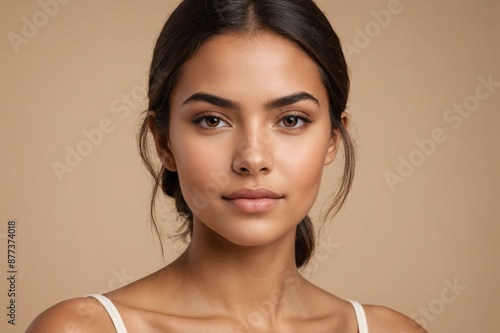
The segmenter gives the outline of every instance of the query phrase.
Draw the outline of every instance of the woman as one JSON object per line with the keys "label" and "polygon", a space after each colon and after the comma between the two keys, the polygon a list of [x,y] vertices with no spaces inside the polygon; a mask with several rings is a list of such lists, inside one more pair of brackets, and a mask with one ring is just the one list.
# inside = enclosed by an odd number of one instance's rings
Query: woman
{"label": "woman", "polygon": [[[105,295],[92,295],[59,303],[40,315],[31,325],[27,332],[345,332],[425,332],[422,328],[405,316],[387,308],[343,300],[311,284],[298,272],[309,260],[314,247],[314,236],[311,222],[307,215],[317,197],[324,166],[332,163],[343,141],[345,160],[343,179],[329,212],[337,212],[349,192],[354,170],[353,146],[347,130],[349,117],[345,111],[349,87],[347,68],[338,38],[323,13],[310,0],[212,0],[185,0],[171,15],[158,38],[152,61],[149,86],[149,104],[139,136],[141,154],[156,183],[153,193],[152,214],[154,223],[154,203],[158,186],[168,196],[174,199],[178,212],[186,221],[185,235],[190,237],[189,245],[180,257],[164,268],[138,281]],[[148,149],[148,130],[152,134],[162,167],[158,172]]]}

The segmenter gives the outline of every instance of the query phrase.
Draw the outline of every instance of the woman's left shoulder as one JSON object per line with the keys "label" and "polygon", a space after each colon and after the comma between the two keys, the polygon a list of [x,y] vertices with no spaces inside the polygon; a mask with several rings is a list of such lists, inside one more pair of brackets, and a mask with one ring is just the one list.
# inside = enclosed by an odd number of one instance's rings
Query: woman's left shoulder
{"label": "woman's left shoulder", "polygon": [[427,333],[427,331],[415,321],[403,314],[384,306],[374,305],[363,305],[365,312],[370,333]]}

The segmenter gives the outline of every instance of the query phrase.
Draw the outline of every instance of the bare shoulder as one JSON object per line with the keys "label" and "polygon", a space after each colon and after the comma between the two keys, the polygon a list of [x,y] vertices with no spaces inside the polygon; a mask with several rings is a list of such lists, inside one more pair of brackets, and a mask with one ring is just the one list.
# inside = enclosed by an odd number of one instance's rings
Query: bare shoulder
{"label": "bare shoulder", "polygon": [[363,305],[366,315],[370,333],[427,333],[427,331],[412,319],[394,310],[383,306],[373,305]]}
{"label": "bare shoulder", "polygon": [[103,307],[94,298],[76,298],[61,302],[46,310],[36,317],[28,328],[26,333],[55,333],[78,332],[82,333],[91,332],[115,332],[112,323]]}

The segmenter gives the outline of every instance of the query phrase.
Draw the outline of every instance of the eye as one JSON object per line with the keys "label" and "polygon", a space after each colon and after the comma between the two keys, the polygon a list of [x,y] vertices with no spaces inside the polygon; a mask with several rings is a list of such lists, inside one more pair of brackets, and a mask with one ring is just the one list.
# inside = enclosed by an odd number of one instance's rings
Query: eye
{"label": "eye", "polygon": [[193,120],[193,122],[204,128],[209,129],[216,128],[225,127],[229,126],[222,118],[214,115],[201,115],[201,116]]}
{"label": "eye", "polygon": [[288,116],[286,117],[285,117],[281,120],[282,124],[286,127],[294,127],[302,121],[302,122],[304,121],[300,119],[296,116]]}
{"label": "eye", "polygon": [[303,127],[307,125],[306,124],[311,122],[307,117],[299,115],[291,114],[293,115],[287,115],[282,118],[278,123],[278,125],[286,128],[293,129],[298,129]]}

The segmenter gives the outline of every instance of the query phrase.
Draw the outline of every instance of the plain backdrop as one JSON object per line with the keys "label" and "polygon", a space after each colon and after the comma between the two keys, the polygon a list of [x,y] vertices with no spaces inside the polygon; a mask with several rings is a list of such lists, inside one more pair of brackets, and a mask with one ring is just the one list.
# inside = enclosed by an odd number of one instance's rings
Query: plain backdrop
{"label": "plain backdrop", "polygon": [[[358,164],[353,190],[344,209],[321,232],[316,256],[303,273],[316,283],[336,295],[369,304],[383,304],[415,318],[432,332],[500,332],[500,288],[500,160],[499,155],[500,47],[500,2],[491,0],[467,1],[377,0],[318,0],[343,42],[348,55],[353,87],[348,109],[354,123],[350,130],[357,143]],[[135,140],[139,115],[148,103],[144,95],[147,71],[156,37],[177,1],[163,0],[3,1],[0,17],[0,113],[0,278],[0,332],[23,332],[38,313],[61,300],[114,289],[157,270],[163,265],[157,242],[150,228],[148,212],[151,183],[138,155]],[[16,326],[7,324],[7,224],[10,218],[16,220]],[[159,213],[165,232],[166,263],[181,252],[185,244],[169,237],[179,224],[165,199]],[[325,171],[324,184],[313,215],[318,217],[335,189],[342,156]]]}

